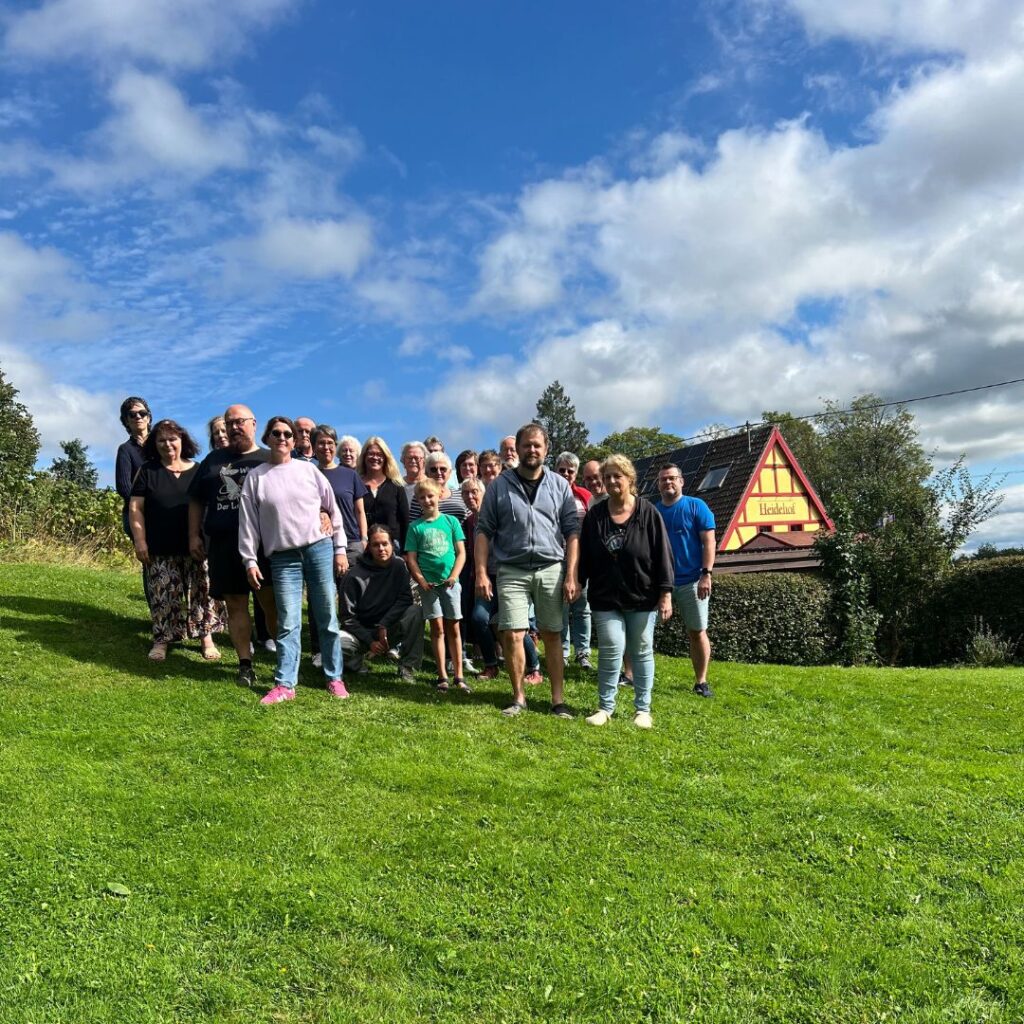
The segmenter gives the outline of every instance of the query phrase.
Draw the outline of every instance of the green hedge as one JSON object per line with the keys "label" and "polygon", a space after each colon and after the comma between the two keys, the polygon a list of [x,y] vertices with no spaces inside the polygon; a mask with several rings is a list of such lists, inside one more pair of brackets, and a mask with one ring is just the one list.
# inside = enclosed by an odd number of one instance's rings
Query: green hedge
{"label": "green hedge", "polygon": [[[715,576],[711,600],[708,632],[712,647],[712,655],[716,660],[799,665],[816,665],[830,662],[834,646],[834,631],[830,622],[830,597],[827,585],[817,577],[796,573],[755,573]],[[659,653],[676,656],[688,656],[688,640],[680,618],[676,615],[667,623],[656,628],[655,646]]]}
{"label": "green hedge", "polygon": [[911,659],[915,664],[924,665],[962,662],[967,660],[971,641],[981,620],[988,629],[1008,640],[1017,641],[1016,661],[1024,661],[1024,556],[1011,556],[959,562],[950,569],[922,602],[915,627]]}

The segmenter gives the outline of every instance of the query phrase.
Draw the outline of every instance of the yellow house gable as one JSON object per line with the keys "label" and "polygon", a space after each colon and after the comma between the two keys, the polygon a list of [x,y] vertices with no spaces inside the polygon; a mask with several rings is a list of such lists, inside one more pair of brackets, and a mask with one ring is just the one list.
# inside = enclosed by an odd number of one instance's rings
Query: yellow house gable
{"label": "yellow house gable", "polygon": [[720,551],[735,551],[761,532],[771,531],[775,533],[793,531],[814,532],[832,525],[818,497],[814,492],[781,435],[774,430],[745,493],[719,546]]}

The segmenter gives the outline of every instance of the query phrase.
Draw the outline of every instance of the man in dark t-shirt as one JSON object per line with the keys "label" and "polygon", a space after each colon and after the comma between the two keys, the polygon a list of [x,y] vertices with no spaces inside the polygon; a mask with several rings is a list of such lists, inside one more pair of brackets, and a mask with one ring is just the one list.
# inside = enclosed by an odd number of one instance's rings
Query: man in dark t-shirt
{"label": "man in dark t-shirt", "polygon": [[[229,439],[229,447],[212,451],[198,467],[189,488],[189,542],[191,555],[198,560],[208,558],[211,597],[225,600],[230,635],[239,659],[239,681],[247,685],[255,683],[250,651],[252,625],[249,613],[249,583],[238,549],[238,530],[239,508],[242,486],[249,470],[269,460],[269,452],[255,445],[256,421],[251,410],[246,405],[233,405],[225,411],[225,424]],[[271,635],[276,636],[277,616],[268,562],[260,566],[265,581],[256,595],[263,609]],[[202,536],[204,530],[208,538],[209,550],[205,548]]]}

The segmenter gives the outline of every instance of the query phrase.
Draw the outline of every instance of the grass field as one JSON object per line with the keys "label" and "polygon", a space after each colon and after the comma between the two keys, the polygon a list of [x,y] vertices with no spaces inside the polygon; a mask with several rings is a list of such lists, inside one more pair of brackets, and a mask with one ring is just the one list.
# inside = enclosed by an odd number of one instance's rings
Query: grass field
{"label": "grass field", "polygon": [[[624,697],[619,718],[603,730],[534,713],[509,722],[496,711],[508,698],[507,679],[484,684],[468,699],[401,685],[381,668],[342,703],[328,698],[307,666],[296,702],[269,709],[234,684],[232,659],[209,666],[192,650],[149,664],[146,612],[136,575],[39,565],[0,565],[0,939],[0,1020],[17,1024],[178,1021],[1017,1021],[1024,1015],[1024,774],[1024,673],[1017,671],[896,671],[714,666],[715,701],[692,697],[688,664],[659,661],[652,733],[633,728]],[[569,702],[586,713],[594,708],[595,680],[572,673]]]}

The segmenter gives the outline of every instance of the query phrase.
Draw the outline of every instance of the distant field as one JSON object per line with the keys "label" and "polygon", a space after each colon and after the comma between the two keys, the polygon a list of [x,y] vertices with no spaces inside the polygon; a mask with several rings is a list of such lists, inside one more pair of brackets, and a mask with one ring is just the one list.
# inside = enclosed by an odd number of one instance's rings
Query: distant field
{"label": "distant field", "polygon": [[[510,694],[504,677],[461,699],[398,683],[382,667],[342,704],[325,696],[308,664],[296,702],[267,710],[234,684],[233,656],[209,666],[192,650],[149,664],[146,610],[135,574],[24,564],[0,566],[0,938],[0,1021],[19,1024],[168,1021],[323,1022],[432,1021],[1020,1021],[1024,1012],[1024,671],[800,669],[717,664],[713,702],[691,696],[689,663],[659,660],[651,734],[633,729],[624,690],[620,718],[603,730],[534,713],[509,722],[497,713]],[[595,680],[573,670],[569,702],[586,713],[595,707]]]}

